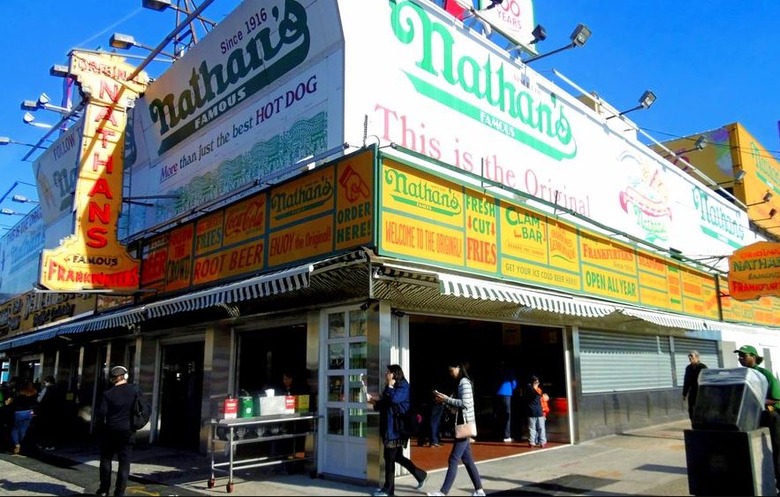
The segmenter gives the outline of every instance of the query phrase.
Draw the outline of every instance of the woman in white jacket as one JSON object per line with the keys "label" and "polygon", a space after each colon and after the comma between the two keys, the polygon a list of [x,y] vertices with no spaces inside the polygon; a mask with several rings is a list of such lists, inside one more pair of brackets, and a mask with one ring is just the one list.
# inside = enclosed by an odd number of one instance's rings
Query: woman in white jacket
{"label": "woman in white jacket", "polygon": [[[440,491],[427,493],[431,496],[438,496],[447,495],[453,484],[456,476],[459,463],[463,463],[474,486],[473,496],[485,496],[482,486],[481,479],[471,451],[471,437],[455,438],[449,457],[447,472]],[[476,422],[474,403],[473,387],[464,365],[460,361],[448,365],[450,375],[458,381],[457,393],[451,397],[435,391],[437,402],[442,402],[448,407],[456,411],[455,420],[462,419],[464,423]]]}

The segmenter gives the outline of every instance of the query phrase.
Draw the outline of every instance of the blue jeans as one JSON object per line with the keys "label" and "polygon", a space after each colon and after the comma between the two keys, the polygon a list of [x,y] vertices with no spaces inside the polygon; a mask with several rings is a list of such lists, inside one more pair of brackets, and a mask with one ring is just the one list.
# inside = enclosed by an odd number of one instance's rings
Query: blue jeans
{"label": "blue jeans", "polygon": [[14,417],[14,424],[11,431],[11,438],[14,445],[20,445],[22,441],[23,441],[30,426],[33,415],[33,410],[26,410],[24,411],[16,411]]}
{"label": "blue jeans", "polygon": [[471,448],[471,444],[468,439],[455,439],[448,461],[448,467],[444,482],[441,488],[441,492],[446,495],[450,491],[455,479],[457,473],[459,462],[463,463],[475,489],[478,490],[482,488],[481,479],[472,454]]}
{"label": "blue jeans", "polygon": [[431,444],[440,444],[440,424],[443,413],[444,408],[443,404],[434,404],[431,409],[430,428],[431,426]]}
{"label": "blue jeans", "polygon": [[536,445],[544,445],[547,443],[546,434],[546,418],[542,416],[543,417],[529,417],[528,425],[529,429],[529,443]]}

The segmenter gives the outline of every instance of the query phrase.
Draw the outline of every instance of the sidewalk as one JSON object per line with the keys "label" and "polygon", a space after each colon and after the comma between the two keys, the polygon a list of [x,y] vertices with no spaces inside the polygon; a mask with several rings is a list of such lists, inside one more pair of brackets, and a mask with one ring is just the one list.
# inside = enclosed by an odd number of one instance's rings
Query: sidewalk
{"label": "sidewalk", "polygon": [[[564,446],[478,463],[486,494],[498,495],[689,495],[688,488],[683,431],[691,425],[685,420],[598,439],[571,446]],[[264,468],[259,468],[234,472],[233,493],[226,492],[227,474],[216,473],[216,485],[209,490],[210,458],[190,452],[154,447],[139,447],[134,453],[128,495],[235,495],[304,496],[325,495],[368,496],[375,488],[341,481],[310,477],[304,474],[277,474]],[[85,493],[93,493],[96,488],[98,459],[93,447],[66,447],[57,451],[56,457],[71,461],[88,477],[81,485]],[[60,488],[67,492],[58,495],[72,495],[74,485],[70,483],[57,484],[56,465],[28,457],[4,456],[0,460],[0,469],[5,475],[6,461],[19,466],[39,465],[34,470],[54,478],[47,489]],[[421,491],[414,490],[415,481],[410,475],[397,478],[396,494],[401,495],[422,495],[426,492],[439,489],[447,471],[443,469],[431,472],[426,488]],[[0,495],[27,495],[31,489],[12,482],[16,477],[31,478],[21,471],[0,478]],[[460,467],[451,495],[470,495],[473,489],[465,469]],[[69,468],[70,473],[60,472],[59,478],[70,478],[74,468]],[[28,489],[27,493],[8,493],[12,488]]]}

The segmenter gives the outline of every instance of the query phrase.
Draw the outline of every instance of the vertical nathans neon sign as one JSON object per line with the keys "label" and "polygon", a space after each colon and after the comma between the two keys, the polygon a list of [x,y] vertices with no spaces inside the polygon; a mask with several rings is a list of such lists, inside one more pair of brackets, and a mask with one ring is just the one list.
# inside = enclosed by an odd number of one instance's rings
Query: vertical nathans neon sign
{"label": "vertical nathans neon sign", "polygon": [[142,92],[148,79],[143,73],[130,82],[127,78],[135,69],[124,62],[124,58],[111,55],[74,51],[71,55],[70,71],[89,98],[85,111],[84,135],[78,162],[78,177],[75,194],[75,207],[76,213],[74,233],[65,238],[59,247],[42,252],[40,284],[49,289],[66,292],[94,289],[135,290],[139,284],[139,262],[129,255],[117,239],[117,223],[122,203],[122,189],[124,134],[127,120],[126,105]]}

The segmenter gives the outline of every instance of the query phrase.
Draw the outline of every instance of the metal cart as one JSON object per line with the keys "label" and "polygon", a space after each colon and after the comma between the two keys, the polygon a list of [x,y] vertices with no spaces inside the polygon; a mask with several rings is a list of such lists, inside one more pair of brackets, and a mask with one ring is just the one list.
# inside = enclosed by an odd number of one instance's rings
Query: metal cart
{"label": "metal cart", "polygon": [[[208,489],[215,486],[215,472],[224,472],[228,473],[227,493],[233,492],[233,471],[238,470],[311,460],[314,454],[313,443],[316,432],[316,420],[318,416],[314,413],[297,413],[293,414],[271,415],[247,418],[211,420],[210,450],[211,454],[211,476],[208,482]],[[236,458],[236,447],[242,445],[267,443],[281,440],[291,440],[292,451],[287,453],[268,455],[257,457]],[[225,452],[228,460],[217,462],[217,452]],[[306,439],[311,435],[312,447],[307,450]],[[299,448],[304,449],[304,457],[298,457]]]}

